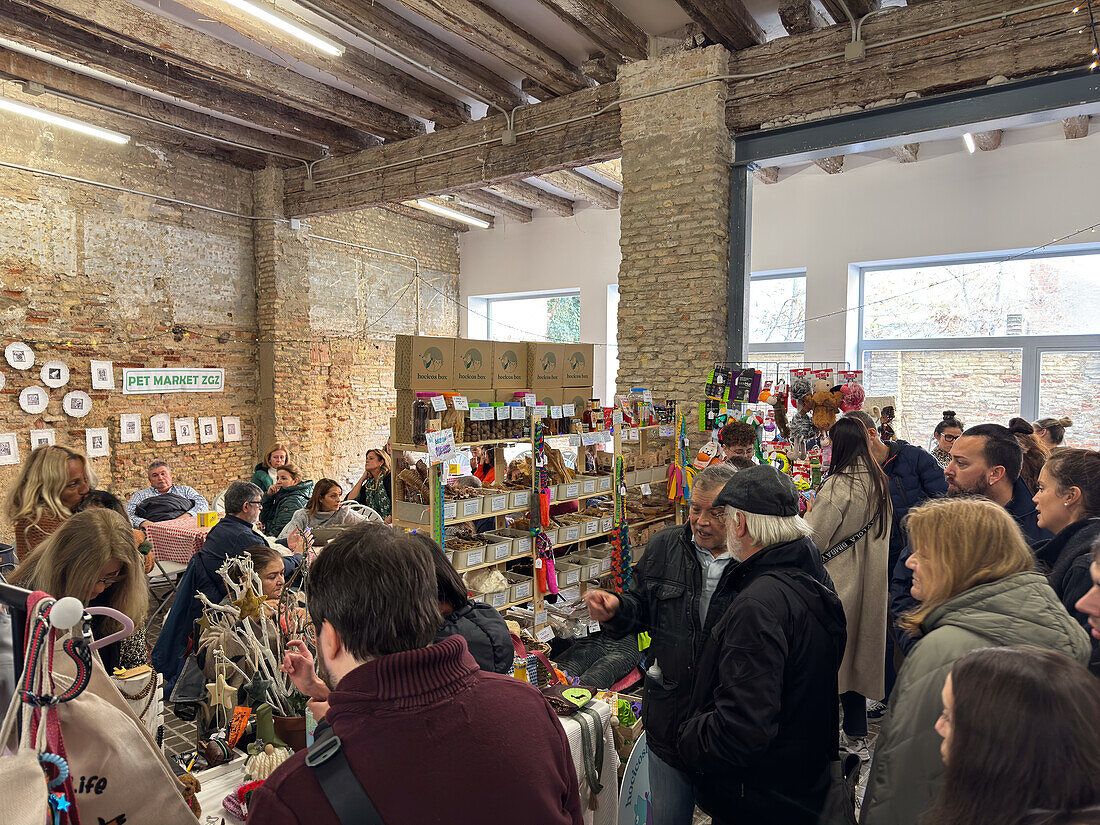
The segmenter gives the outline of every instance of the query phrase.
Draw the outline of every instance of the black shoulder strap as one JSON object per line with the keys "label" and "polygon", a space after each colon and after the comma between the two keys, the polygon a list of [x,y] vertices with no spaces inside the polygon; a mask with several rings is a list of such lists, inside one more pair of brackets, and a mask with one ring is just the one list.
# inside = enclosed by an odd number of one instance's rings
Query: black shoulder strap
{"label": "black shoulder strap", "polygon": [[320,723],[316,729],[315,740],[308,748],[306,763],[313,771],[324,793],[342,825],[385,825],[366,791],[351,769],[339,738],[327,723]]}

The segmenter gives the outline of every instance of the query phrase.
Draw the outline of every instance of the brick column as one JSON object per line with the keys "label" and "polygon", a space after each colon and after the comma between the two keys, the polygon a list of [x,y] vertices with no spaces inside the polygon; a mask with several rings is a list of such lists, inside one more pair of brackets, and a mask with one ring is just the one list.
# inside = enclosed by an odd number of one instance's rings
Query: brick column
{"label": "brick column", "polygon": [[[725,123],[726,83],[714,82],[621,105],[622,162],[624,183],[621,205],[621,220],[618,328],[619,364],[618,389],[646,385],[657,399],[699,399],[705,371],[726,355],[728,244],[729,240],[730,136]],[[676,53],[660,59],[623,65],[618,76],[623,98],[702,78],[728,73],[729,53],[721,46]]]}

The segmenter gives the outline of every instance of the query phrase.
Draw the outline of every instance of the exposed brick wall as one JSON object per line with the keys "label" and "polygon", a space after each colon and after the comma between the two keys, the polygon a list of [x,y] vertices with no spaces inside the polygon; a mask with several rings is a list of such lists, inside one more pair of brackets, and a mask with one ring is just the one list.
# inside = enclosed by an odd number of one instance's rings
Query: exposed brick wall
{"label": "exposed brick wall", "polygon": [[[621,218],[618,329],[619,360],[618,387],[648,386],[656,398],[697,399],[707,368],[725,356],[729,222],[730,144],[725,122],[726,84],[715,82],[622,105],[623,187]],[[673,54],[662,59],[625,65],[618,76],[623,97],[627,97],[708,76],[728,73],[729,54],[720,46]]]}
{"label": "exposed brick wall", "polygon": [[[457,334],[458,246],[455,232],[379,209],[317,219],[295,231],[284,222],[253,221],[0,167],[0,349],[12,340],[27,340],[36,351],[37,367],[22,373],[0,362],[7,383],[0,395],[0,433],[15,432],[25,461],[31,429],[56,428],[58,442],[84,452],[86,427],[108,427],[111,457],[91,461],[102,486],[124,497],[146,484],[144,467],[156,457],[170,461],[178,479],[212,498],[233,480],[250,476],[258,455],[274,436],[287,441],[309,477],[358,478],[365,449],[384,444],[393,407],[393,335],[416,330],[415,289],[395,294],[412,280],[413,262],[312,240],[311,233],[419,257],[422,276],[444,294],[427,287],[420,292],[421,329],[427,334]],[[281,175],[276,169],[252,173],[221,162],[138,141],[121,148],[10,117],[0,142],[0,160],[209,205],[230,212],[268,217],[281,215]],[[226,368],[225,393],[124,396],[121,392],[121,368],[175,365]],[[163,411],[173,416],[240,415],[244,435],[240,444],[181,445],[152,441],[147,418]],[[20,390],[39,381],[39,366],[52,359],[64,361],[73,373],[68,387],[49,391],[50,407],[40,416],[25,415],[17,404]],[[89,359],[114,361],[117,388],[114,392],[90,390]],[[71,419],[61,411],[61,397],[72,388],[90,392],[94,409],[85,419]],[[135,444],[118,443],[120,413],[142,413],[144,440]],[[0,495],[6,496],[21,467],[0,467]],[[195,332],[178,337],[166,331],[147,341],[134,340],[179,325]]]}

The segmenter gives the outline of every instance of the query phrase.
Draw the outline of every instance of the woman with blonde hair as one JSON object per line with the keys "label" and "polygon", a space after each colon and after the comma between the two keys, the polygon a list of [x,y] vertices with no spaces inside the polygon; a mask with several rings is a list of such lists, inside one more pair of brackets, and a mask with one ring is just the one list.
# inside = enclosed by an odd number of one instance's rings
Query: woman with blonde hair
{"label": "woman with blonde hair", "polygon": [[[109,509],[93,508],[73,515],[24,559],[9,579],[11,583],[30,590],[41,590],[58,599],[71,595],[87,605],[112,607],[130,618],[138,628],[143,623],[148,609],[148,588],[142,556],[135,547],[133,531],[126,518]],[[141,651],[142,661],[122,661],[122,643],[114,642],[98,650],[108,674],[117,666],[129,667],[147,663],[147,652]],[[97,615],[92,622],[93,634],[99,638],[118,630],[117,621]]]}
{"label": "woman with blonde hair", "polygon": [[290,462],[289,451],[284,444],[276,442],[267,452],[262,461],[256,465],[251,482],[269,495],[274,495],[275,490],[277,470]]}
{"label": "woman with blonde hair", "polygon": [[84,455],[62,446],[46,445],[33,450],[13,488],[8,503],[7,516],[14,523],[16,555],[19,560],[24,558],[78,509],[96,480]]}
{"label": "woman with blonde hair", "polygon": [[1066,654],[1086,665],[1092,648],[1088,637],[1052,591],[1043,575],[1035,571],[1033,557],[1018,526],[1004,508],[985,498],[949,498],[930,502],[910,512],[907,525],[913,552],[906,565],[914,572],[912,594],[920,604],[901,619],[901,626],[919,638],[902,668],[876,747],[861,819],[862,825],[914,825],[933,806],[941,790],[943,775],[939,738],[933,728],[941,711],[941,690],[956,660],[973,649],[1026,643]]}

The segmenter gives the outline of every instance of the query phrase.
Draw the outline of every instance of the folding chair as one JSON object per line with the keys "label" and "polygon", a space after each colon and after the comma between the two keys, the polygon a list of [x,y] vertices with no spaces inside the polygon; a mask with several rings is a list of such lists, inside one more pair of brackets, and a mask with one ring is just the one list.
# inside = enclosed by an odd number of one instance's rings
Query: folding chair
{"label": "folding chair", "polygon": [[383,522],[384,519],[377,511],[370,507],[353,501],[345,501],[341,506],[350,510],[364,517],[369,521],[374,522]]}
{"label": "folding chair", "polygon": [[[158,615],[172,604],[176,595],[180,578],[188,565],[170,561],[162,561],[154,557],[154,569],[147,574],[151,595],[156,604],[156,608],[150,615],[145,624],[145,631],[149,629]],[[163,593],[158,595],[154,588],[165,587]]]}

